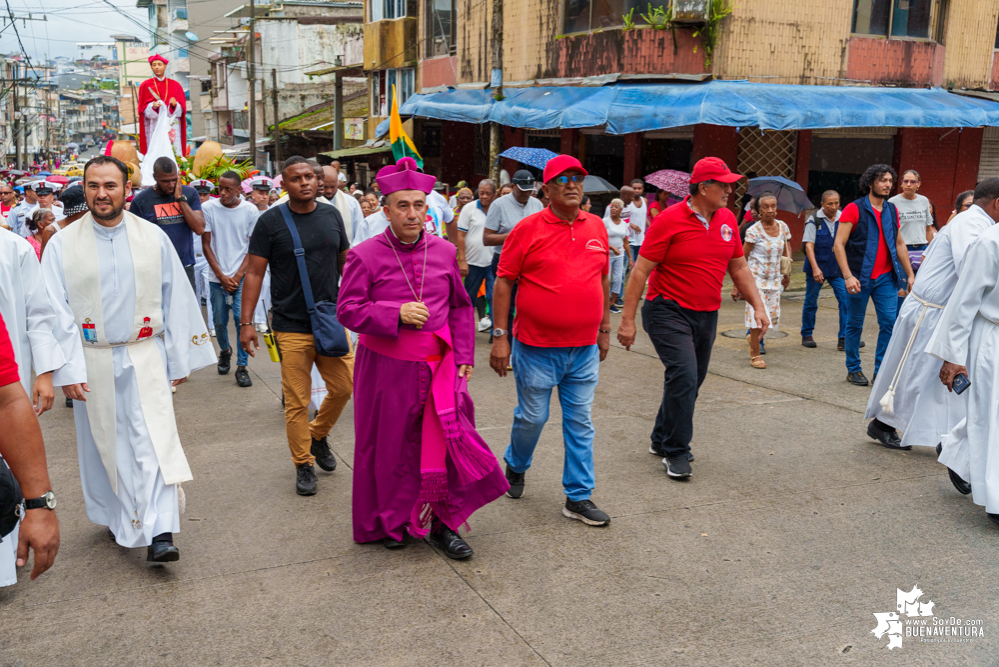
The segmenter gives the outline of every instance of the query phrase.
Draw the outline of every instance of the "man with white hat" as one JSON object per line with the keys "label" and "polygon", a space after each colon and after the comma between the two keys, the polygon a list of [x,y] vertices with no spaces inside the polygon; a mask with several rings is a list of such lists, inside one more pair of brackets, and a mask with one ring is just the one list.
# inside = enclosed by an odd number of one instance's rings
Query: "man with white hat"
{"label": "man with white hat", "polygon": [[[253,323],[256,330],[262,332],[268,331],[267,320],[267,314],[271,308],[270,285],[270,273],[269,268],[265,273],[261,289],[261,294],[254,311]],[[273,180],[265,176],[258,176],[251,180],[250,200],[258,210],[258,214],[268,209],[270,204],[270,193],[274,186]]]}
{"label": "man with white hat", "polygon": [[25,238],[31,233],[27,226],[26,221],[38,206],[38,201],[35,192],[29,187],[21,187],[24,194],[24,199],[13,208],[8,216],[8,224],[15,233]]}
{"label": "man with white hat", "polygon": [[251,190],[249,194],[249,201],[260,211],[268,210],[269,202],[269,196],[270,192],[273,187],[273,181],[269,178],[263,175],[252,178],[250,184]]}
{"label": "man with white hat", "polygon": [[190,182],[189,185],[197,191],[201,202],[203,204],[207,203],[211,196],[211,194],[215,189],[214,183],[206,179],[197,179]]}

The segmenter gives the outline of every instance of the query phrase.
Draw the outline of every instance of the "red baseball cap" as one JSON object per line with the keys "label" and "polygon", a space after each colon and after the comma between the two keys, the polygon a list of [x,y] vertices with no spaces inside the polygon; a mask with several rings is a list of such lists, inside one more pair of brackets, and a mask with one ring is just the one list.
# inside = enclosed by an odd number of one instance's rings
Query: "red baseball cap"
{"label": "red baseball cap", "polygon": [[569,155],[558,155],[557,157],[550,160],[546,163],[543,174],[544,183],[547,183],[564,172],[574,168],[580,171],[585,175],[589,174],[583,167],[577,158]]}
{"label": "red baseball cap", "polygon": [[696,163],[690,178],[690,183],[695,184],[712,180],[724,183],[733,183],[744,177],[743,176],[732,172],[723,160],[713,157],[708,157],[700,160]]}

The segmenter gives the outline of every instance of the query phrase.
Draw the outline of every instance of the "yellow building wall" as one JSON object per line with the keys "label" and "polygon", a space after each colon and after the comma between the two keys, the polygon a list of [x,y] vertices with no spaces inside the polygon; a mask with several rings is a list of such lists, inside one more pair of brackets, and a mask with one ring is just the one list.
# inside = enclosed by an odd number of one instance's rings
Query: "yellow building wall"
{"label": "yellow building wall", "polygon": [[[504,0],[503,70],[505,82],[550,77],[562,19],[562,0]],[[492,62],[492,51],[490,45],[492,6],[491,0],[459,0],[457,4],[459,20],[457,32],[458,60],[458,81],[462,83],[483,82],[489,81]]]}
{"label": "yellow building wall", "polygon": [[988,88],[992,67],[997,25],[999,21],[999,0],[950,0],[947,21],[945,27],[944,45],[946,50],[944,64],[944,86],[960,88]]}
{"label": "yellow building wall", "polygon": [[836,85],[838,80],[846,77],[848,47],[854,0],[733,0],[734,12],[722,22],[712,69],[716,78],[733,79],[750,79],[757,82],[816,85]]}

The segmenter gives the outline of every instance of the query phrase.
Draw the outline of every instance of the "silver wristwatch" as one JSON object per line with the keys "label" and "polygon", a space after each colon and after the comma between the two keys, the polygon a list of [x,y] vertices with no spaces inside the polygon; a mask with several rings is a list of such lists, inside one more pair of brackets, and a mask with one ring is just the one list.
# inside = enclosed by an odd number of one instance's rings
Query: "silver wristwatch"
{"label": "silver wristwatch", "polygon": [[494,328],[492,331],[492,336],[495,338],[504,336],[508,334],[507,330],[499,328]]}

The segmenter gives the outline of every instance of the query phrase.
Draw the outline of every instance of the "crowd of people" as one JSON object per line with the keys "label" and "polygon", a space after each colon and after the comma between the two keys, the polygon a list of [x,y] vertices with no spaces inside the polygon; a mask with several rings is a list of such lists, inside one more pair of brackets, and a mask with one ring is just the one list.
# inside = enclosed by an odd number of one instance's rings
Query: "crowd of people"
{"label": "crowd of people", "polygon": [[[457,560],[474,553],[459,531],[477,509],[503,495],[520,500],[556,387],[562,412],[564,516],[597,527],[611,521],[595,502],[593,398],[612,333],[611,314],[620,314],[616,340],[627,350],[635,343],[639,304],[642,325],[664,368],[664,383],[649,447],[673,480],[691,477],[694,406],[711,360],[725,275],[732,277],[734,300],[743,299],[751,365],[763,369],[766,332],[779,326],[781,293],[790,283],[791,235],[772,192],[755,196],[743,227],[728,204],[741,177],[717,157],[699,160],[691,173],[688,197],[670,206],[664,196],[647,197],[640,178],[623,187],[599,218],[582,188],[588,172],[576,158],[562,154],[546,163],[541,179],[523,169],[502,187],[487,178],[446,198],[436,179],[407,157],[381,169],[369,190],[348,186],[338,167],[295,156],[284,162],[279,178],[245,178],[235,171],[185,184],[174,161],[162,157],[153,164],[154,185],[132,193],[126,165],[109,155],[89,160],[80,184],[31,183],[18,203],[9,184],[0,186],[7,230],[0,235],[0,402],[13,427],[0,431],[0,491],[6,475],[18,481],[24,500],[0,494],[0,529],[13,503],[21,526],[0,536],[0,585],[11,585],[30,548],[36,553],[32,579],[51,566],[60,542],[37,417],[53,406],[58,386],[73,410],[87,517],[124,548],[145,547],[150,563],[176,562],[184,483],[194,478],[177,431],[172,394],[197,370],[213,365],[226,376],[236,355],[235,384],[252,387],[248,367],[263,341],[280,367],[286,433],[299,496],[316,495],[321,471],[338,468],[328,437],[352,397],[354,414],[353,524],[355,541],[396,549],[422,538]],[[991,291],[999,279],[999,179],[987,180],[958,198],[951,221],[937,233],[916,172],[906,170],[896,197],[894,169],[875,164],[859,179],[863,197],[841,208],[839,193],[828,191],[804,228],[806,289],[801,344],[812,349],[819,289],[828,281],[839,304],[838,347],[845,352],[849,383],[867,386],[858,351],[868,302],[873,299],[879,329],[866,433],[889,449],[935,446],[954,483],[999,522],[999,489],[990,487],[989,441],[996,402],[992,337],[999,310]],[[489,365],[501,378],[513,372],[517,399],[502,465],[476,431],[468,383],[474,372],[476,331],[490,333]]]}

